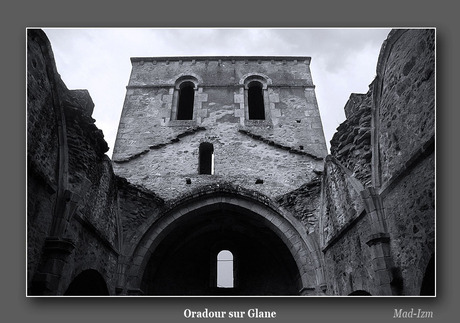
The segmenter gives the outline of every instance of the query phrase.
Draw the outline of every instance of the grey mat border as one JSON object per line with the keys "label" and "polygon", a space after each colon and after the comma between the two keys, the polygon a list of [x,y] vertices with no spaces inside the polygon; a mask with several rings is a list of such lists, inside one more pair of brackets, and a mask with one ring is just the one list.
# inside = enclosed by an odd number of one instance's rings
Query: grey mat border
{"label": "grey mat border", "polygon": [[[186,321],[183,315],[184,309],[246,310],[254,307],[277,311],[277,318],[269,321],[294,322],[320,321],[385,322],[393,320],[394,308],[420,308],[434,312],[434,321],[451,321],[457,314],[455,294],[459,286],[456,270],[459,266],[458,251],[453,250],[458,244],[458,235],[454,230],[460,226],[454,202],[458,195],[455,182],[459,177],[454,163],[458,158],[455,121],[459,120],[454,97],[456,84],[453,71],[460,70],[457,58],[459,57],[458,24],[455,7],[424,0],[403,2],[388,0],[383,2],[359,1],[271,1],[179,1],[159,3],[151,1],[132,1],[128,2],[116,1],[82,1],[65,4],[61,1],[13,2],[2,14],[2,63],[3,80],[2,135],[2,167],[3,205],[1,233],[2,260],[2,317],[10,321],[59,322],[143,322]],[[201,26],[220,27],[437,27],[437,33],[437,219],[438,297],[434,298],[202,298],[71,298],[25,298],[25,291],[25,90],[25,30],[27,26],[90,27],[104,26],[175,27]]]}

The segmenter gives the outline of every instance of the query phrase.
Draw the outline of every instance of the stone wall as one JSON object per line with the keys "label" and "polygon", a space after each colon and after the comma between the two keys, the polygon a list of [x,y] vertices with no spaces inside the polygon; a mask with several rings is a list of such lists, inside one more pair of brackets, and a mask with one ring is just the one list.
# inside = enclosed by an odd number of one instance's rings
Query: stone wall
{"label": "stone wall", "polygon": [[330,243],[327,250],[324,254],[325,274],[327,278],[327,295],[348,295],[355,291],[365,291],[373,295],[379,295],[378,284],[375,278],[375,274],[372,269],[371,254],[369,247],[366,243],[366,235],[362,234],[370,231],[370,225],[366,218],[363,218],[335,243]]}
{"label": "stone wall", "polygon": [[360,289],[372,294],[419,295],[430,259],[434,256],[435,232],[435,190],[434,139],[435,97],[434,30],[412,29],[408,30],[392,30],[382,47],[377,67],[377,78],[372,82],[368,94],[353,94],[345,107],[347,120],[339,126],[331,142],[331,156],[326,159],[320,227],[324,234],[321,240],[325,261],[329,294],[348,294]]}
{"label": "stone wall", "polygon": [[[128,86],[113,156],[115,172],[135,184],[157,193],[166,200],[176,198],[201,186],[222,182],[230,182],[272,197],[279,196],[296,189],[313,178],[314,172],[322,169],[322,159],[326,153],[324,137],[309,67],[310,58],[274,57],[181,57],[177,58],[132,58],[132,71]],[[254,76],[266,83],[265,92],[266,120],[249,120],[245,115],[247,109],[245,81],[248,76]],[[190,77],[196,84],[193,120],[174,120],[173,112],[177,103],[177,80]],[[199,145],[203,142],[213,143],[214,152],[214,176],[198,175]]]}
{"label": "stone wall", "polygon": [[380,61],[386,67],[381,67],[380,86],[381,93],[378,97],[378,122],[376,126],[379,130],[378,136],[382,186],[391,181],[410,160],[416,155],[418,150],[428,143],[433,141],[435,126],[435,95],[435,53],[434,30],[424,31],[414,29],[401,33],[393,32],[393,37],[382,50]]}
{"label": "stone wall", "polygon": [[352,176],[357,179],[365,186],[371,185],[371,159],[372,155],[371,146],[371,113],[373,93],[371,88],[367,94],[352,94],[345,107],[345,114],[347,119],[339,126],[331,141],[331,154],[348,169],[352,172]]}
{"label": "stone wall", "polygon": [[110,159],[104,154],[108,149],[102,133],[95,125],[91,116],[94,105],[87,91],[79,90],[70,91],[65,86],[56,70],[51,46],[45,34],[40,30],[29,29],[27,34],[28,38],[27,83],[27,123],[28,192],[27,196],[28,264],[28,293],[33,294],[63,294],[76,276],[84,271],[93,269],[100,273],[107,284],[109,293],[113,295],[117,270],[117,261],[121,244],[117,206],[117,186]]}
{"label": "stone wall", "polygon": [[140,228],[145,225],[147,219],[153,222],[157,220],[160,213],[161,208],[164,204],[164,200],[160,198],[154,193],[132,184],[122,177],[117,177],[118,187],[119,211],[122,224],[122,233],[124,240],[124,247],[129,248],[132,244],[137,242],[140,237],[136,235]]}
{"label": "stone wall", "polygon": [[211,56],[201,56],[195,57],[191,57],[135,57],[131,59],[133,67],[133,69],[130,79],[130,85],[135,86],[142,86],[174,84],[177,76],[190,75],[194,75],[206,85],[225,86],[237,84],[243,76],[256,72],[267,75],[272,79],[274,84],[281,84],[286,86],[299,84],[312,85],[311,73],[309,69],[310,57],[296,57],[298,58],[277,56],[273,57],[267,56],[219,56],[215,57]]}
{"label": "stone wall", "polygon": [[308,233],[318,232],[318,221],[321,208],[321,184],[322,172],[317,172],[315,177],[312,178],[312,180],[298,188],[276,198],[276,202],[280,205],[279,206],[285,209],[302,223]]}
{"label": "stone wall", "polygon": [[[204,129],[183,136],[176,141],[151,150],[125,163],[115,163],[114,168],[118,175],[127,178],[130,182],[135,183],[155,192],[162,198],[167,200],[176,198],[199,187],[220,182],[229,182],[267,195],[273,198],[298,188],[303,184],[311,180],[314,175],[314,170],[320,171],[322,167],[322,160],[302,153],[302,151],[294,151],[287,147],[276,147],[274,140],[270,143],[255,139],[253,135],[247,132],[239,132],[231,125],[221,124],[208,130]],[[202,175],[198,174],[199,152],[199,145],[203,142],[209,142],[213,144],[214,152],[214,175]]]}
{"label": "stone wall", "polygon": [[386,59],[386,67],[379,70],[382,79],[381,94],[378,107],[379,125],[379,149],[381,191],[385,210],[386,221],[391,239],[390,243],[395,268],[398,268],[403,292],[410,295],[419,294],[424,275],[429,262],[435,251],[435,115],[435,30],[413,30],[402,32],[393,31],[392,35],[394,40],[390,39],[382,50],[381,60]]}
{"label": "stone wall", "polygon": [[58,141],[56,116],[54,106],[52,86],[48,77],[48,73],[55,73],[54,61],[50,61],[42,54],[41,41],[40,35],[32,35],[28,34],[27,51],[34,54],[27,56],[27,103],[28,107],[27,122],[27,184],[28,188],[27,203],[27,231],[28,243],[27,247],[28,259],[28,278],[30,282],[31,274],[35,272],[38,266],[44,242],[49,233],[52,224],[53,206],[55,202],[55,193],[57,189],[57,179],[56,172],[58,161]]}
{"label": "stone wall", "polygon": [[[319,163],[326,153],[324,137],[309,67],[310,58],[264,57],[260,58],[242,57],[183,57],[179,58],[132,58],[133,66],[117,136],[113,157],[116,173],[128,178],[132,182],[160,192],[163,197],[168,198],[168,194],[161,191],[165,189],[174,190],[178,193],[187,188],[183,184],[186,177],[193,177],[192,185],[208,183],[210,179],[197,176],[198,144],[205,141],[215,144],[215,173],[229,181],[233,181],[260,190],[260,186],[253,185],[258,176],[269,184],[280,179],[274,177],[286,177],[285,183],[281,183],[281,194],[298,187],[311,177],[303,175],[314,168],[318,168]],[[248,76],[258,77],[266,83],[265,98],[266,120],[248,120],[245,116],[247,106],[244,82]],[[177,103],[175,82],[186,77],[194,78],[197,84],[194,107],[195,113],[193,120],[174,120],[173,111]],[[262,191],[269,194],[279,189],[280,185]],[[248,178],[242,180],[235,177],[243,175],[242,168]],[[305,162],[301,161],[300,155],[308,155]],[[164,186],[165,181],[171,183],[169,188]],[[178,173],[178,177],[166,175]],[[276,146],[271,151],[269,146]]]}
{"label": "stone wall", "polygon": [[363,185],[351,175],[351,172],[338,162],[334,157],[328,156],[326,159],[324,176],[322,186],[323,197],[322,206],[322,215],[320,221],[321,243],[326,246],[339,236],[344,231],[360,216],[364,209],[364,203],[361,198],[360,193],[363,189]]}
{"label": "stone wall", "polygon": [[391,239],[390,245],[395,268],[399,268],[402,281],[404,294],[411,295],[419,295],[423,279],[429,262],[435,251],[435,239],[436,235],[435,228],[435,184],[433,171],[435,167],[433,153],[412,169],[409,174],[402,179],[394,189],[388,192],[384,199],[386,221]]}

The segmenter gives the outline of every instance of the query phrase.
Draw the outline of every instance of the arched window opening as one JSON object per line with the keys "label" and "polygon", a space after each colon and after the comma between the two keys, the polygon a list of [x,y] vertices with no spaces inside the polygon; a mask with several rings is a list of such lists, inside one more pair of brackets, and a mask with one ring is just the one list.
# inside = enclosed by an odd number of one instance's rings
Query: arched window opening
{"label": "arched window opening", "polygon": [[194,84],[191,82],[185,82],[180,86],[179,93],[178,105],[177,114],[177,120],[192,120],[193,118],[194,95]]}
{"label": "arched window opening", "polygon": [[234,288],[234,263],[233,254],[228,250],[223,250],[218,253],[217,258],[217,288]]}
{"label": "arched window opening", "polygon": [[263,95],[262,84],[258,82],[251,82],[248,86],[248,104],[249,120],[265,120],[265,115],[264,100]]}
{"label": "arched window opening", "polygon": [[212,144],[210,143],[201,143],[199,149],[199,174],[206,174],[213,175],[214,173],[214,149]]}

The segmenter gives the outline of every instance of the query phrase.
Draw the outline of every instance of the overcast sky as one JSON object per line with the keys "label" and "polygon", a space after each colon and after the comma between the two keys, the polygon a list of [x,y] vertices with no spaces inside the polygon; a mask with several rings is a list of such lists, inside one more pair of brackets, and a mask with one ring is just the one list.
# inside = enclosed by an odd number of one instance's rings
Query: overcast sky
{"label": "overcast sky", "polygon": [[376,75],[376,65],[381,45],[389,33],[390,29],[349,29],[261,28],[227,28],[223,29],[203,28],[144,29],[132,28],[107,28],[49,29],[44,30],[51,42],[59,74],[69,89],[87,89],[95,104],[93,115],[97,125],[103,132],[110,149],[107,153],[111,158],[131,68],[130,57],[183,56],[308,56],[312,58],[310,66],[328,150],[329,143],[339,124],[345,120],[344,107],[351,93],[366,93],[370,84]]}

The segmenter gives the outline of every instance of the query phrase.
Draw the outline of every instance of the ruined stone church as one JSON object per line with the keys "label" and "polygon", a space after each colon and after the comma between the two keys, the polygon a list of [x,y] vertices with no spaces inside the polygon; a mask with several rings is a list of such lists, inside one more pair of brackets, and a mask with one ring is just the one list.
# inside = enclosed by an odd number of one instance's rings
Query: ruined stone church
{"label": "ruined stone church", "polygon": [[67,90],[56,68],[50,43],[42,30],[29,29],[27,36],[27,295],[44,295],[251,295],[345,296],[350,295],[435,295],[435,31],[431,29],[398,29],[391,31],[381,49],[375,76],[366,94],[352,94],[345,107],[346,120],[336,129],[328,155],[310,67],[310,57],[225,56],[209,57],[134,57],[112,159],[107,156],[108,147],[92,116],[94,105],[87,90]]}

